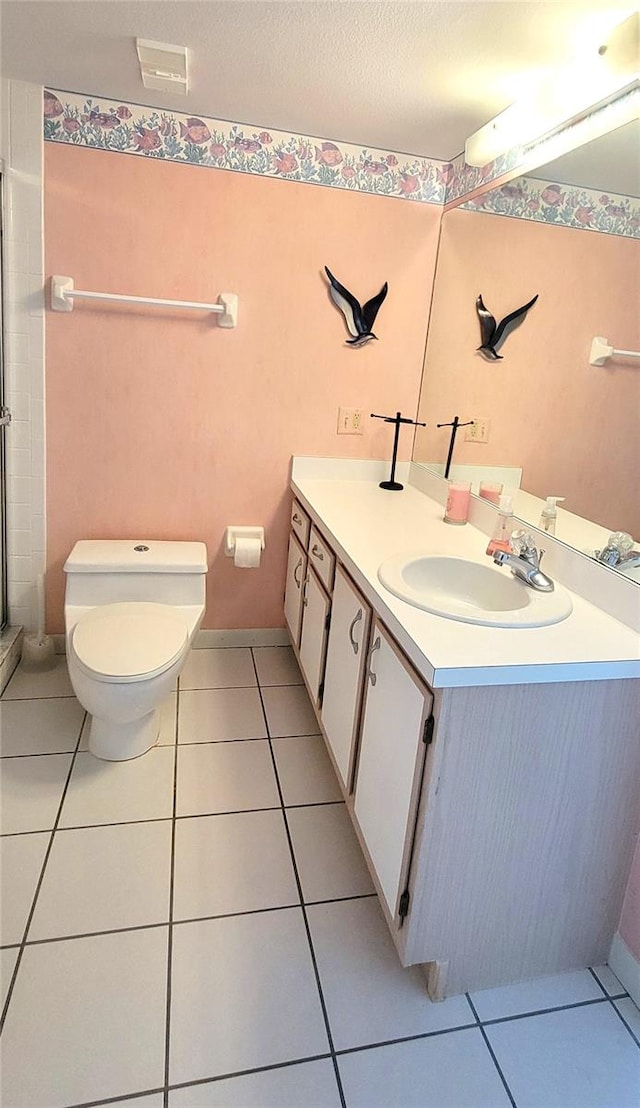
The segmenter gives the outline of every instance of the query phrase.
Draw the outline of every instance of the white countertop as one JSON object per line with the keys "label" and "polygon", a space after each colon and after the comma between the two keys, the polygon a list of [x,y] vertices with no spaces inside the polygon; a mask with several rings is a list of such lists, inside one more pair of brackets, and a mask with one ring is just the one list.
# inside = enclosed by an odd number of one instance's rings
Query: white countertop
{"label": "white countertop", "polygon": [[550,626],[518,629],[477,626],[431,614],[393,596],[377,579],[378,565],[389,556],[400,553],[456,555],[486,564],[487,535],[470,525],[455,528],[442,522],[443,506],[408,484],[402,492],[389,492],[378,488],[379,476],[372,480],[366,463],[351,463],[354,477],[346,479],[330,475],[339,472],[339,466],[327,468],[328,477],[313,477],[309,459],[294,460],[292,490],[303,505],[319,522],[319,527],[353,579],[424,678],[433,688],[444,687],[559,682],[640,677],[640,639],[637,633],[573,592],[573,611],[566,620]]}

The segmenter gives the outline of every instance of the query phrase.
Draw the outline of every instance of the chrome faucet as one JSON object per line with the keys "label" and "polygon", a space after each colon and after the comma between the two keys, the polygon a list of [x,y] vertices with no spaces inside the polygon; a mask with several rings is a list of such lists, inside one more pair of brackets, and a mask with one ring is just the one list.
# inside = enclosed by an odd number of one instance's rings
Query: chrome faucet
{"label": "chrome faucet", "polygon": [[635,566],[640,564],[640,551],[633,549],[634,542],[629,534],[622,532],[615,532],[610,535],[606,545],[601,551],[595,551],[595,558],[602,563],[614,568]]}
{"label": "chrome faucet", "polygon": [[533,535],[522,532],[514,532],[510,540],[512,551],[495,551],[493,555],[494,562],[499,565],[508,566],[513,574],[529,586],[539,591],[548,592],[554,591],[554,582],[540,570],[540,564],[544,551],[538,551],[534,544]]}

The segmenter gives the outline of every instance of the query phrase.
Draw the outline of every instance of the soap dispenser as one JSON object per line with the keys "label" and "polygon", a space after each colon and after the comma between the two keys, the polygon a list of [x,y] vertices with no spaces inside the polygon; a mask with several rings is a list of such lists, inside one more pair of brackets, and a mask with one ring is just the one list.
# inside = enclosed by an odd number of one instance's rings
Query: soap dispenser
{"label": "soap dispenser", "polygon": [[550,496],[546,498],[546,503],[541,513],[539,524],[540,528],[550,535],[555,535],[557,516],[557,504],[564,501],[565,497],[558,497]]}
{"label": "soap dispenser", "polygon": [[513,497],[508,495],[504,495],[500,497],[499,507],[493,533],[486,550],[487,555],[492,555],[497,551],[509,552],[511,548],[510,538],[514,526],[513,513]]}

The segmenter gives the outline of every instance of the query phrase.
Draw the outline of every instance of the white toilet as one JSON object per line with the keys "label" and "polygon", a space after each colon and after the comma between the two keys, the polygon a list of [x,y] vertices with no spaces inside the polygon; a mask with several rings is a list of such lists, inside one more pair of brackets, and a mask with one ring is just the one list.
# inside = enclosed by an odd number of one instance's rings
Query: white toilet
{"label": "white toilet", "polygon": [[65,564],[66,582],[65,605],[66,650],[70,679],[79,701],[92,717],[88,749],[99,758],[116,761],[134,758],[146,752],[157,742],[159,731],[158,707],[173,689],[204,615],[207,554],[204,542],[183,542],[118,540],[84,540],[76,543]]}

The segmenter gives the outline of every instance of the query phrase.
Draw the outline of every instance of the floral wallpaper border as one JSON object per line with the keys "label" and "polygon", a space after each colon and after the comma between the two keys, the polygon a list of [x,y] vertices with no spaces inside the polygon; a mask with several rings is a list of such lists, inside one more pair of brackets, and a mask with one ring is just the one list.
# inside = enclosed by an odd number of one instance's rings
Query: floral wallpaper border
{"label": "floral wallpaper border", "polygon": [[493,190],[466,201],[459,206],[466,210],[479,211],[576,229],[582,229],[631,238],[640,238],[640,199],[525,177],[519,177]]}
{"label": "floral wallpaper border", "polygon": [[325,186],[440,205],[444,204],[447,184],[451,173],[451,164],[416,156],[382,151],[280,131],[259,129],[246,125],[88,96],[75,93],[44,89],[44,140],[98,149]]}
{"label": "floral wallpaper border", "polygon": [[514,149],[482,169],[466,166],[462,154],[451,163],[414,156],[376,150],[286,132],[261,130],[250,126],[63,91],[43,89],[44,140],[48,141],[259,175],[444,206],[480,188],[491,189],[491,182],[509,174],[508,182],[461,204],[465,209],[630,237],[640,237],[640,201],[635,198],[615,196],[515,175],[522,164],[522,149]]}

